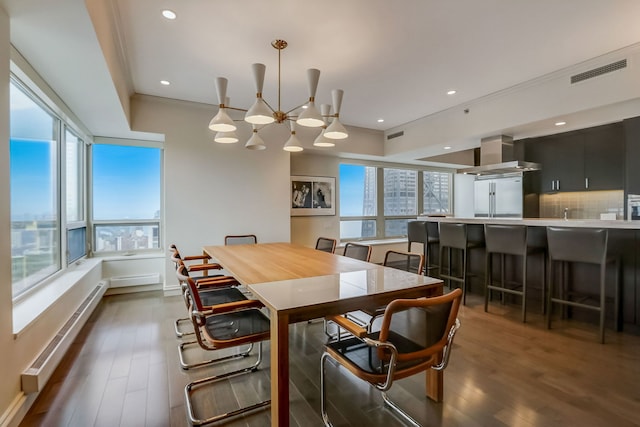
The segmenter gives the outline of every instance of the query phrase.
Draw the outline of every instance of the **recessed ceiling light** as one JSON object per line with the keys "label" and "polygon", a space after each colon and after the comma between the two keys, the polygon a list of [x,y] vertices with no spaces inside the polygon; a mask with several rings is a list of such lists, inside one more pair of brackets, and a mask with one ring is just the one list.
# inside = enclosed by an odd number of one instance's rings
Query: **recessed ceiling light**
{"label": "recessed ceiling light", "polygon": [[176,19],[177,16],[176,13],[171,10],[167,9],[166,9],[162,11],[162,15],[167,19],[172,20]]}
{"label": "recessed ceiling light", "polygon": [[378,124],[379,123],[383,123],[384,121],[384,119],[377,119]]}
{"label": "recessed ceiling light", "polygon": [[169,81],[165,80],[161,80],[160,83],[163,85],[167,86],[171,84]]}
{"label": "recessed ceiling light", "polygon": [[308,105],[304,105],[300,108],[305,109],[309,108],[308,107]]}
{"label": "recessed ceiling light", "polygon": [[446,93],[449,95],[453,95],[456,94],[456,90],[450,90]]}
{"label": "recessed ceiling light", "polygon": [[444,146],[443,149],[445,150],[449,150],[453,147],[449,146]]}
{"label": "recessed ceiling light", "polygon": [[564,121],[559,121],[554,124],[557,126],[562,126],[566,124],[566,122]]}

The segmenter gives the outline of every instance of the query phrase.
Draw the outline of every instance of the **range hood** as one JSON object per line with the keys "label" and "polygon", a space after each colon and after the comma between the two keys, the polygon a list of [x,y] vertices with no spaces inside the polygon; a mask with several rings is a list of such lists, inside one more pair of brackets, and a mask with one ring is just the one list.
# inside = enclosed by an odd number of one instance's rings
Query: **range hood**
{"label": "range hood", "polygon": [[513,138],[505,135],[498,135],[481,139],[480,154],[480,165],[456,170],[457,173],[477,175],[495,175],[513,173],[520,173],[530,171],[541,170],[541,165],[537,163],[529,162],[518,160],[513,160]]}

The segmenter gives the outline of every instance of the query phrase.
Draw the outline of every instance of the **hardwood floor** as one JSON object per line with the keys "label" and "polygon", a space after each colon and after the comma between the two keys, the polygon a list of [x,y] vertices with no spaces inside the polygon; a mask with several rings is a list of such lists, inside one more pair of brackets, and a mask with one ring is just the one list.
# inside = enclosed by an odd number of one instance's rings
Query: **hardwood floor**
{"label": "hardwood floor", "polygon": [[[450,364],[445,374],[444,403],[432,403],[424,397],[424,375],[419,375],[396,383],[389,394],[425,426],[631,426],[640,424],[640,337],[607,330],[605,346],[597,343],[597,325],[584,325],[576,321],[554,321],[552,331],[546,330],[541,317],[531,310],[526,325],[519,321],[519,305],[491,304],[489,313],[484,313],[480,298],[471,294],[459,315],[462,326],[456,338]],[[252,362],[256,357],[183,372],[179,367],[173,320],[186,314],[180,297],[164,298],[160,293],[148,292],[106,297],[81,332],[68,354],[23,421],[22,426],[186,426],[183,388],[188,381]],[[320,356],[325,338],[321,323],[291,325],[291,426],[320,426],[319,403]],[[402,425],[383,405],[379,393],[350,376],[346,370],[332,367],[327,371],[330,393],[329,415],[336,426],[397,426]],[[257,372],[228,380],[198,394],[196,410],[225,410],[266,398],[269,394],[269,346],[266,342],[263,368]],[[233,426],[269,426],[269,410],[262,410],[227,423]],[[195,346],[185,354],[190,360],[210,356]]]}

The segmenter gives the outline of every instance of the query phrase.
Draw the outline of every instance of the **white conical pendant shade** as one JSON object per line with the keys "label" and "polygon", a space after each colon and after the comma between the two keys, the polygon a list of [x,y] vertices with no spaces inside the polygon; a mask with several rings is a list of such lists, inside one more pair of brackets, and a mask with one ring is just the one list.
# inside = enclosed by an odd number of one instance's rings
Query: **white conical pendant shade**
{"label": "white conical pendant shade", "polygon": [[303,147],[302,147],[300,142],[296,136],[295,127],[295,122],[291,121],[291,135],[290,137],[285,144],[283,148],[286,151],[292,152],[296,152],[303,151]]}
{"label": "white conical pendant shade", "polygon": [[338,118],[334,118],[333,122],[328,126],[324,133],[324,137],[331,139],[344,139],[348,137],[348,134],[345,128],[339,120]]}
{"label": "white conical pendant shade", "polygon": [[317,147],[334,147],[335,143],[331,140],[325,137],[324,134],[325,130],[323,129],[322,131],[314,141],[313,145]]}
{"label": "white conical pendant shade", "polygon": [[234,131],[238,128],[230,117],[229,117],[224,108],[220,108],[218,112],[209,123],[209,129],[219,132],[230,132]]}
{"label": "white conical pendant shade", "polygon": [[328,104],[321,104],[320,109],[325,124],[321,132],[318,136],[314,141],[313,145],[317,147],[335,147],[335,142],[329,139],[324,136],[324,133],[327,127],[328,121],[328,117],[331,111],[331,106]]}
{"label": "white conical pendant shade", "polygon": [[324,125],[324,122],[321,115],[315,106],[314,102],[320,75],[320,71],[316,69],[308,69],[307,71],[309,91],[309,102],[306,109],[299,115],[296,121],[298,125],[309,127],[320,127]]}
{"label": "white conical pendant shade", "polygon": [[229,131],[231,132],[218,132],[215,137],[214,140],[215,142],[228,144],[231,143],[235,143],[239,141],[238,137],[234,131]]}
{"label": "white conical pendant shade", "polygon": [[244,118],[248,123],[262,125],[272,123],[275,121],[271,110],[262,98],[262,93],[266,68],[265,64],[256,63],[252,65],[255,86],[257,94],[256,96],[256,100],[250,109],[246,113]]}
{"label": "white conical pendant shade", "polygon": [[258,135],[257,130],[254,125],[254,127],[252,135],[245,145],[245,148],[253,150],[262,150],[266,149],[266,146],[262,138]]}
{"label": "white conical pendant shade", "polygon": [[215,82],[219,103],[219,110],[218,112],[209,123],[209,129],[218,132],[229,132],[234,131],[238,128],[233,121],[228,115],[225,110],[224,105],[227,99],[226,95],[228,79],[222,77],[218,77]]}
{"label": "white conical pendant shade", "polygon": [[272,111],[261,97],[256,99],[253,105],[247,112],[244,119],[248,123],[261,125],[273,123],[275,120]]}
{"label": "white conical pendant shade", "polygon": [[324,137],[331,139],[344,139],[348,137],[348,134],[345,128],[339,120],[339,115],[341,107],[343,95],[343,90],[338,89],[332,91],[333,106],[335,113],[335,117],[332,122],[327,128],[324,133]]}

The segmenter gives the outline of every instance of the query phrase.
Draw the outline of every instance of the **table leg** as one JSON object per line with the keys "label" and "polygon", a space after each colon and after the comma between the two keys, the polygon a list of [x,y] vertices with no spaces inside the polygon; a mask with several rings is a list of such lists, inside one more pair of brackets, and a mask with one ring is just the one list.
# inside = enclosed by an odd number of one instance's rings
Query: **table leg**
{"label": "table leg", "polygon": [[289,336],[288,332],[289,320],[288,315],[283,315],[273,311],[270,318],[271,322],[271,330],[270,334],[271,346],[271,425],[277,427],[289,427],[289,422]]}
{"label": "table leg", "polygon": [[[428,369],[426,372],[426,393],[427,397],[436,402],[443,402],[443,371],[436,371],[432,369]],[[438,357],[438,364],[442,359],[442,353],[440,353]]]}

